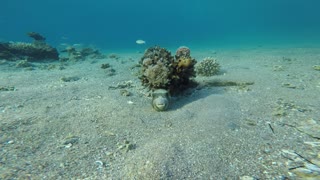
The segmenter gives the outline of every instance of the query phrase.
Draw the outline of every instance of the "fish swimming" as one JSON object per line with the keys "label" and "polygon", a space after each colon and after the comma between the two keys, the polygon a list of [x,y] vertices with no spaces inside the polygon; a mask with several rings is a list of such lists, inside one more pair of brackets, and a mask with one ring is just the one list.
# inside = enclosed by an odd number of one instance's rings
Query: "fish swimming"
{"label": "fish swimming", "polygon": [[140,40],[136,40],[136,44],[140,44],[139,45],[147,43],[143,40],[139,39]]}

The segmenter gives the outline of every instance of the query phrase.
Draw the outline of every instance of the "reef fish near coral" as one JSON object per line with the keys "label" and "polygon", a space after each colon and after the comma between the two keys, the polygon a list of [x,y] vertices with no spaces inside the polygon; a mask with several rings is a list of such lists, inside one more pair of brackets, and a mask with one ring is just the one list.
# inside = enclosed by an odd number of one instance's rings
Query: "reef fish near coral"
{"label": "reef fish near coral", "polygon": [[155,90],[152,94],[152,104],[153,108],[157,111],[163,111],[167,110],[167,109],[169,105],[170,96],[168,91],[164,89],[159,89]]}

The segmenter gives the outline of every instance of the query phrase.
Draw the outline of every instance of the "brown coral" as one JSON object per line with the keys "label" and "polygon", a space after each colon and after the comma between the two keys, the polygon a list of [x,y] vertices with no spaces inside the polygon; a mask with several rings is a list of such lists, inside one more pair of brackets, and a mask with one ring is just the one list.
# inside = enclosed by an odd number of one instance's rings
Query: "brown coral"
{"label": "brown coral", "polygon": [[167,86],[169,82],[170,71],[168,67],[166,67],[163,63],[159,62],[155,65],[151,66],[145,70],[144,74],[143,74],[146,78],[148,86],[152,87],[154,89],[163,88]]}
{"label": "brown coral", "polygon": [[153,90],[158,89],[164,89],[170,91],[170,93],[177,93],[187,88],[190,82],[190,78],[195,76],[194,66],[196,62],[190,55],[190,50],[186,47],[180,47],[176,52],[175,58],[173,57],[169,51],[164,48],[158,46],[157,46],[146,49],[144,56],[141,58],[140,62],[142,69],[140,77],[143,85]]}
{"label": "brown coral", "polygon": [[145,52],[144,56],[141,59],[140,63],[142,66],[142,70],[141,74],[139,78],[141,79],[143,85],[148,87],[151,89],[157,89],[161,88],[166,89],[169,87],[170,83],[171,76],[173,72],[173,69],[172,64],[174,63],[174,59],[170,52],[165,49],[158,46],[148,48]]}
{"label": "brown coral", "polygon": [[190,49],[189,48],[185,46],[182,46],[178,48],[176,52],[176,56],[175,54],[176,59],[179,59],[181,57],[190,57]]}
{"label": "brown coral", "polygon": [[195,76],[194,65],[196,64],[196,60],[191,57],[190,54],[190,50],[188,47],[182,46],[177,49],[175,57],[177,62],[176,68],[176,72],[180,78],[188,79]]}

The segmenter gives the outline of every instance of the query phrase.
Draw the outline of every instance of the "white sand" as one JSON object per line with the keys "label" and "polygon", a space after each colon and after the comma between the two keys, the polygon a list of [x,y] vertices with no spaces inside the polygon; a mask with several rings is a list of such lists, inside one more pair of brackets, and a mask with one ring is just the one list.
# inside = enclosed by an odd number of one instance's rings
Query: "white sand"
{"label": "white sand", "polygon": [[[235,179],[246,176],[262,179],[296,177],[289,160],[282,155],[282,150],[292,150],[316,162],[319,148],[308,145],[303,142],[319,142],[319,139],[313,138],[293,127],[310,118],[320,125],[320,72],[313,69],[312,65],[320,65],[320,48],[270,48],[258,47],[242,49],[223,49],[191,50],[191,55],[199,61],[208,56],[214,56],[222,66],[222,74],[208,78],[201,77],[195,78],[199,82],[213,80],[247,82],[254,82],[254,85],[243,87],[209,87],[195,90],[189,95],[175,98],[167,112],[157,112],[153,110],[148,97],[144,96],[139,80],[135,75],[137,68],[131,70],[132,66],[138,62],[142,54],[119,54],[120,60],[110,59],[99,60],[92,64],[90,60],[69,66],[62,70],[39,70],[27,71],[4,64],[0,65],[0,86],[14,86],[17,91],[0,91],[0,179],[18,178],[23,179],[28,177],[54,179],[83,178],[94,179],[105,178],[118,179]],[[134,86],[126,89],[133,94],[127,97],[120,95],[119,89],[113,90],[107,88],[125,81],[132,81]],[[107,76],[105,70],[100,68],[101,63],[109,63],[117,71],[115,76]],[[72,82],[62,82],[60,77],[78,76],[80,80]],[[283,110],[286,114],[277,116],[273,113]],[[133,104],[127,102],[132,100]]]}

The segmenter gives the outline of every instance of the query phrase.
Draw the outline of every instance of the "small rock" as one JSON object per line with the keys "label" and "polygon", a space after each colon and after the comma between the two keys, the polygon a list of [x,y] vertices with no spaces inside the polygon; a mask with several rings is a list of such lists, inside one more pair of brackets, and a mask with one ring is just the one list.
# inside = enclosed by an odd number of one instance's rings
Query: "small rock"
{"label": "small rock", "polygon": [[78,143],[79,139],[79,137],[73,136],[66,138],[63,144],[65,145],[72,144],[70,145]]}
{"label": "small rock", "polygon": [[101,161],[95,161],[95,164],[100,168],[105,164]]}
{"label": "small rock", "polygon": [[101,68],[103,69],[107,69],[107,68],[111,67],[109,63],[104,63],[106,64],[101,64]]}
{"label": "small rock", "polygon": [[124,96],[130,96],[131,94],[129,91],[125,89],[121,89],[120,92],[121,95]]}
{"label": "small rock", "polygon": [[64,82],[70,82],[77,81],[81,78],[74,76],[72,77],[61,77],[60,80]]}

